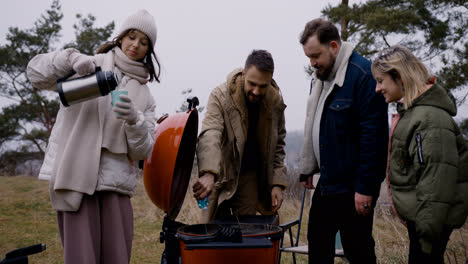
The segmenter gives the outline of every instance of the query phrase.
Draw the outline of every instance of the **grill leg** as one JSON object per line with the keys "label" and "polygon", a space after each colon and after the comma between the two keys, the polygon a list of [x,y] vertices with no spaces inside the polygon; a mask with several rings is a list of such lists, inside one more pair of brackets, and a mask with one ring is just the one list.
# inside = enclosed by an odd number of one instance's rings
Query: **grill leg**
{"label": "grill leg", "polygon": [[165,215],[162,228],[164,228],[160,235],[160,242],[165,244],[165,248],[161,258],[161,264],[182,264],[181,258],[179,242],[176,236],[178,227],[184,226],[184,224],[174,221],[166,216]]}

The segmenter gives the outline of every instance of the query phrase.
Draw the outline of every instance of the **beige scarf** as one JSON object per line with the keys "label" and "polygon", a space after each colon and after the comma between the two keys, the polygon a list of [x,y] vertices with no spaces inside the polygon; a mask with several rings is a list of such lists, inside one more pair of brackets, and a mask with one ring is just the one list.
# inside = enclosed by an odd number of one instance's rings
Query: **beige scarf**
{"label": "beige scarf", "polygon": [[[99,164],[101,155],[101,149],[106,148],[110,151],[118,154],[127,153],[127,141],[125,133],[125,123],[121,120],[116,119],[112,111],[111,96],[103,96],[98,98],[65,108],[61,107],[57,118],[63,118],[63,123],[58,135],[57,153],[51,180],[51,199],[54,210],[75,211],[79,209],[83,193],[91,195],[95,192],[98,179]],[[148,103],[149,95],[146,89],[138,89],[148,81],[148,73],[141,62],[132,61],[117,47],[105,54],[99,54],[95,56],[97,65],[101,66],[104,71],[114,71],[120,76],[118,89],[128,91],[133,104],[137,110],[143,111]]]}
{"label": "beige scarf", "polygon": [[[115,53],[114,58],[114,62],[115,66],[114,71],[118,76],[119,80],[119,86],[115,89],[128,91],[128,94],[137,110],[143,111],[147,103],[147,95],[141,92],[140,85],[148,82],[148,72],[141,62],[137,62],[130,59],[124,54],[120,48],[116,47],[113,51]],[[103,117],[104,120],[103,125],[104,125],[102,147],[108,149],[111,153],[121,154],[128,153],[126,141],[125,132],[124,122],[116,118],[115,114],[112,112],[111,101],[111,96],[106,96],[106,103],[102,104],[102,112],[106,113]]]}

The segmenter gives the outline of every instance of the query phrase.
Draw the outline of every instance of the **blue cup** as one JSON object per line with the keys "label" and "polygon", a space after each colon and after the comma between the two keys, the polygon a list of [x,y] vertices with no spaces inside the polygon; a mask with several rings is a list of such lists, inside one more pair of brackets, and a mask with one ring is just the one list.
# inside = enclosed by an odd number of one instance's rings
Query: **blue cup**
{"label": "blue cup", "polygon": [[[119,101],[123,101],[120,97],[121,93],[122,94],[128,95],[128,91],[120,90],[115,90],[111,92],[112,102],[113,107],[115,107],[115,103]],[[120,115],[120,113],[114,112],[115,114]]]}
{"label": "blue cup", "polygon": [[118,101],[123,101],[120,99],[120,95],[123,94],[128,95],[128,91],[120,90],[115,90],[111,92],[112,102],[112,104],[115,108],[115,103]]}

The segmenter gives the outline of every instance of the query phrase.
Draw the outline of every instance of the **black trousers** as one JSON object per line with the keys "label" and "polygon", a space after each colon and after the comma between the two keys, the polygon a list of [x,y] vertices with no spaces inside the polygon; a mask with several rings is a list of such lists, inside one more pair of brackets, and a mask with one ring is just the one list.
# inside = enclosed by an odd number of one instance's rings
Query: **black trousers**
{"label": "black trousers", "polygon": [[354,199],[355,194],[350,192],[338,194],[326,195],[321,194],[318,187],[314,193],[310,210],[308,230],[308,247],[309,263],[326,264],[333,264],[335,252],[335,238],[337,231],[340,231],[343,249],[346,257],[351,263],[366,264],[376,264],[375,249],[374,251],[375,243],[372,234],[373,219],[375,200],[368,216],[359,216],[355,210]]}
{"label": "black trousers", "polygon": [[413,222],[408,221],[407,226],[410,243],[409,247],[409,251],[408,264],[417,264],[421,263],[434,264],[444,264],[444,253],[451,234],[453,230],[448,228],[443,231],[440,238],[432,244],[432,252],[429,254],[423,252],[420,245],[419,240],[420,237],[417,235],[415,225]]}

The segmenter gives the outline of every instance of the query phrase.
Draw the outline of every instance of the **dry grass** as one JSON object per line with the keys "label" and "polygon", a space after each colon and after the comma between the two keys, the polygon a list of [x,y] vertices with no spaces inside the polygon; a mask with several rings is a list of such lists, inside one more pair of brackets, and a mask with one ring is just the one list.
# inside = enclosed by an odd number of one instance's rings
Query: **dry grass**
{"label": "dry grass", "polygon": [[[373,234],[376,244],[376,254],[378,257],[380,263],[407,263],[408,248],[409,242],[406,228],[394,214],[391,206],[382,204],[377,209],[374,218],[374,225]],[[450,238],[445,255],[445,263],[457,263],[464,264],[467,260],[468,225],[466,224],[460,229],[458,229],[453,232]]]}
{"label": "dry grass", "polygon": [[62,258],[60,238],[56,224],[55,212],[50,208],[48,189],[48,183],[29,177],[0,177],[0,250],[1,258],[3,258],[4,254],[14,249],[40,243],[45,243],[48,249],[39,254],[33,255],[29,258],[31,263],[63,263]]}
{"label": "dry grass", "polygon": [[[47,250],[29,257],[30,263],[41,264],[63,263],[61,243],[56,224],[55,213],[50,207],[48,191],[48,183],[31,177],[0,177],[0,259],[4,257],[4,254],[14,249],[39,243],[47,244]],[[134,209],[135,231],[131,263],[159,263],[164,245],[158,242],[163,218],[163,212],[151,203],[145,193],[141,178],[138,184],[137,194],[132,200]],[[379,263],[407,263],[408,245],[408,239],[406,229],[393,214],[386,200],[382,199],[379,203],[375,216],[374,227],[374,236],[376,243],[376,252]],[[468,228],[466,224],[462,229],[456,230],[452,235],[446,253],[446,263],[465,263],[468,237]],[[199,222],[199,210],[189,188],[184,204],[177,220],[187,224],[194,224]],[[281,222],[291,221],[299,216],[300,203],[299,199],[288,199],[280,210]],[[301,244],[306,244],[308,212],[307,208],[304,212],[304,217],[301,234]],[[292,263],[291,253],[284,253],[282,259],[282,263]],[[298,263],[307,263],[307,257],[298,255]],[[287,197],[298,197],[297,193]],[[337,259],[336,263],[343,263]],[[310,207],[307,202],[306,208]],[[380,196],[385,198],[386,194]]]}

